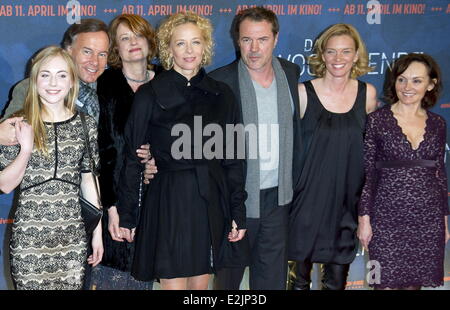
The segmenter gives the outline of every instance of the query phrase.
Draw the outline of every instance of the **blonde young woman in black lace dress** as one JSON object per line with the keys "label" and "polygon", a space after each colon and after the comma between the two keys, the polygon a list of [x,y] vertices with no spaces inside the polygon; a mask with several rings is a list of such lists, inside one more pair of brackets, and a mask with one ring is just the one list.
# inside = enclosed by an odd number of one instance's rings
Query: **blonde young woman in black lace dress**
{"label": "blonde young woman in black lace dress", "polygon": [[[74,65],[69,54],[59,47],[52,46],[42,50],[34,59],[30,79],[30,85],[23,110],[18,112],[32,127],[34,134],[34,145],[26,169],[21,158],[24,144],[13,146],[0,146],[0,168],[6,172],[10,164],[19,169],[12,183],[17,184],[21,182],[19,201],[15,215],[11,240],[11,263],[13,279],[18,290],[44,290],[81,289],[84,277],[87,248],[87,240],[78,197],[81,188],[85,197],[94,204],[98,201],[84,143],[84,135],[80,114],[73,109],[78,93],[77,77]],[[88,257],[88,263],[94,266],[101,261],[103,250],[101,235],[101,225],[98,225],[93,234],[92,242],[93,254]],[[98,158],[96,124],[93,118],[86,116],[86,120],[92,153],[96,162]],[[22,164],[17,166],[17,157]]]}

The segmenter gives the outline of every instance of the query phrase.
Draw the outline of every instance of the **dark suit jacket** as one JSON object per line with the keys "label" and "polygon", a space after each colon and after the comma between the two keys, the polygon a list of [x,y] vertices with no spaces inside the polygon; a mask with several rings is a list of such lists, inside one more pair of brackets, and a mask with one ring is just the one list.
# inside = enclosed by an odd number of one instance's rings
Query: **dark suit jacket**
{"label": "dark suit jacket", "polygon": [[[293,130],[294,130],[293,165],[293,188],[295,189],[300,177],[300,160],[296,160],[296,154],[301,154],[302,143],[301,134],[299,103],[298,82],[300,75],[300,70],[299,66],[282,58],[278,58],[287,78],[294,105]],[[242,121],[242,108],[239,84],[238,67],[239,60],[235,60],[235,61],[227,65],[214,70],[208,74],[213,78],[224,83],[228,84],[236,96],[240,111]]]}

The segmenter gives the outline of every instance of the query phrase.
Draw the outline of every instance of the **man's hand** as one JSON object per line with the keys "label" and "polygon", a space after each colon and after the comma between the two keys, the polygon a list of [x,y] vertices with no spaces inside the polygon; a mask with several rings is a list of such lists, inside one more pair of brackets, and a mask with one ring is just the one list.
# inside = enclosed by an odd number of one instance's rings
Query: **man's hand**
{"label": "man's hand", "polygon": [[157,169],[157,167],[155,163],[155,159],[153,157],[152,159],[148,161],[145,165],[144,176],[144,181],[142,181],[146,184],[149,184],[151,179],[153,179],[155,174],[158,172]]}
{"label": "man's hand", "polygon": [[18,143],[16,136],[15,125],[16,122],[20,122],[23,121],[23,117],[12,117],[14,118],[9,118],[0,123],[0,144],[10,146],[10,145],[14,145]]}
{"label": "man's hand", "polygon": [[23,151],[29,153],[31,153],[33,148],[34,140],[34,135],[33,128],[27,123],[23,121],[16,121],[14,126],[15,130],[16,138],[18,142],[21,146],[21,152]]}
{"label": "man's hand", "polygon": [[141,163],[147,163],[152,157],[150,150],[150,145],[148,144],[144,144],[146,145],[141,145],[141,147],[140,148],[136,150],[137,156],[140,158],[142,158]]}

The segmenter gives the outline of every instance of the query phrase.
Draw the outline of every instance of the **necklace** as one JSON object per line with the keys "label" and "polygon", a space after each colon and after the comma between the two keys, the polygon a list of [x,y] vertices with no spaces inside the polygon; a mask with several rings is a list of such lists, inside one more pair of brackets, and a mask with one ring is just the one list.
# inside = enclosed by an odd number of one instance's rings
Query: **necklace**
{"label": "necklace", "polygon": [[130,81],[132,82],[139,83],[144,83],[148,81],[149,79],[149,72],[147,69],[145,76],[146,77],[142,80],[139,80],[133,79],[129,77],[125,74],[123,70],[122,71],[122,72],[125,78]]}

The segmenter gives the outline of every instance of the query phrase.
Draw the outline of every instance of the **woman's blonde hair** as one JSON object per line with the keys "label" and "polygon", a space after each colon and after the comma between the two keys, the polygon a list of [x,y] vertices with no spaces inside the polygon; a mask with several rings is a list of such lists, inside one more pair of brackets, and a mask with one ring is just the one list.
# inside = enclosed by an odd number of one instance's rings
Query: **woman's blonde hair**
{"label": "woman's blonde hair", "polygon": [[330,38],[335,36],[348,35],[354,40],[355,48],[358,54],[358,58],[351,71],[351,78],[356,78],[365,74],[373,70],[373,68],[368,66],[369,60],[365,45],[358,32],[352,25],[340,23],[341,24],[335,24],[326,29],[319,37],[314,44],[314,54],[309,57],[309,65],[314,76],[322,77],[325,75],[326,67],[322,57],[327,44]]}
{"label": "woman's blonde hair", "polygon": [[213,28],[210,20],[191,12],[182,12],[169,16],[160,26],[157,31],[157,39],[160,62],[167,71],[173,67],[173,58],[170,51],[170,42],[174,29],[178,26],[190,23],[194,24],[201,30],[205,44],[205,48],[202,57],[201,66],[205,66],[210,64],[213,56],[213,45],[214,45],[212,36]]}
{"label": "woman's blonde hair", "polygon": [[29,88],[25,99],[24,108],[21,113],[32,127],[34,132],[34,144],[36,149],[44,155],[48,155],[47,140],[47,134],[45,125],[42,116],[43,112],[45,112],[45,107],[42,103],[37,88],[37,81],[39,72],[43,64],[55,57],[62,57],[67,64],[69,71],[68,73],[72,81],[73,85],[70,90],[64,101],[64,105],[71,111],[74,112],[76,100],[77,100],[79,87],[78,82],[78,78],[76,68],[69,54],[63,49],[57,46],[50,46],[43,49],[33,58],[29,81]]}
{"label": "woman's blonde hair", "polygon": [[118,46],[116,38],[117,34],[117,29],[120,24],[124,23],[133,33],[142,35],[146,38],[148,45],[149,52],[147,58],[148,66],[150,70],[152,66],[151,61],[156,55],[157,48],[156,43],[155,32],[151,25],[142,17],[138,15],[134,14],[123,14],[114,18],[109,25],[108,33],[111,41],[108,57],[108,61],[109,65],[115,68],[122,68],[122,61],[119,54],[118,50]]}

